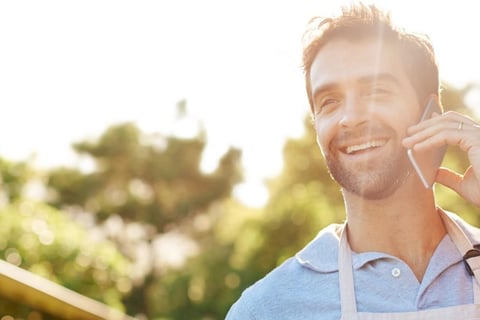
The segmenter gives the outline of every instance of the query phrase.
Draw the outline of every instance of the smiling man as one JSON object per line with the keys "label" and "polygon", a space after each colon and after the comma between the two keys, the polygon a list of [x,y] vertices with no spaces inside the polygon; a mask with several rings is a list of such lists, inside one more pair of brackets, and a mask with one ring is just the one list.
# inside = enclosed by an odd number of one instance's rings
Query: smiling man
{"label": "smiling man", "polygon": [[[343,9],[341,16],[312,20],[305,37],[304,60],[306,87],[315,126],[318,144],[333,178],[340,186],[343,194],[347,215],[345,224],[328,226],[309,244],[293,258],[289,259],[243,293],[241,297],[232,307],[226,319],[480,319],[480,251],[473,246],[480,243],[480,230],[469,225],[452,213],[447,213],[436,205],[433,188],[423,184],[407,155],[407,148],[413,150],[420,162],[430,164],[424,169],[433,172],[437,182],[449,187],[474,204],[480,205],[480,127],[470,118],[455,112],[438,113],[418,123],[428,103],[439,104],[439,77],[432,46],[426,37],[405,32],[392,25],[388,15],[374,7],[361,4]],[[467,153],[471,166],[463,176],[436,165],[437,150],[447,145],[458,146]]]}

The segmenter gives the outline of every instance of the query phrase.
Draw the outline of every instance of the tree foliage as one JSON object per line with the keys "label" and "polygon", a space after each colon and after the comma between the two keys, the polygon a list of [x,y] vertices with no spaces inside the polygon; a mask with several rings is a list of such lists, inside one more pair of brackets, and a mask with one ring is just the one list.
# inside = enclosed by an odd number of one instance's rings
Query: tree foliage
{"label": "tree foliage", "polygon": [[[205,142],[201,134],[193,138],[144,134],[133,123],[125,123],[109,127],[98,139],[74,144],[76,152],[93,160],[95,167],[93,171],[85,173],[75,168],[58,168],[50,171],[47,187],[53,192],[49,203],[58,208],[91,213],[99,225],[103,225],[109,238],[115,241],[122,252],[134,261],[134,288],[124,302],[130,314],[143,314],[149,318],[157,316],[178,318],[188,310],[192,315],[204,312],[217,318],[224,311],[213,298],[222,290],[199,284],[208,282],[205,276],[212,277],[205,265],[217,266],[225,257],[227,248],[220,245],[209,234],[218,217],[219,203],[230,198],[233,187],[242,179],[240,160],[241,154],[239,150],[231,148],[221,158],[216,169],[210,173],[202,172],[200,165]],[[130,231],[135,225],[143,236],[129,237]],[[108,230],[110,225],[117,223],[117,231]],[[188,257],[192,258],[186,263]]]}
{"label": "tree foliage", "polygon": [[0,158],[0,205],[3,201],[4,204],[14,201],[18,199],[22,196],[22,192],[25,185],[30,179],[32,174],[32,170],[27,162],[15,162]]}
{"label": "tree foliage", "polygon": [[95,214],[97,219],[103,221],[115,213],[127,221],[141,221],[155,226],[158,231],[165,231],[171,224],[176,224],[192,215],[207,208],[213,202],[229,196],[233,187],[241,178],[239,167],[240,151],[231,148],[223,157],[217,169],[211,175],[201,172],[200,165],[202,152],[206,143],[199,138],[189,139],[182,139],[174,137],[146,136],[131,122],[110,127],[97,141],[85,141],[74,144],[74,148],[78,153],[92,158],[96,165],[96,170],[86,175],[78,169],[62,168],[51,171],[48,186],[57,194],[51,201],[52,205],[60,208],[68,206],[77,206]]}
{"label": "tree foliage", "polygon": [[[25,200],[19,200],[7,206],[0,211],[0,257],[11,263],[103,303],[124,311],[122,299],[130,290],[132,285],[130,277],[131,265],[129,261],[119,253],[113,243],[94,238],[92,233],[71,220],[63,213],[47,205]],[[15,301],[1,301],[2,311],[14,313],[18,316],[25,316],[30,313],[30,309],[25,306],[18,305]]]}

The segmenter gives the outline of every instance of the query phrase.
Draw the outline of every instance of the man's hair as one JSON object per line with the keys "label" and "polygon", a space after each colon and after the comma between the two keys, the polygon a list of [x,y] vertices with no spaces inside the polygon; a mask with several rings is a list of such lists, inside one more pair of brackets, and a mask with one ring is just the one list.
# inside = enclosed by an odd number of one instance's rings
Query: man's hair
{"label": "man's hair", "polygon": [[406,74],[415,90],[419,103],[423,103],[429,94],[439,95],[439,80],[438,69],[432,45],[428,37],[424,35],[406,32],[394,26],[389,15],[373,5],[358,4],[350,7],[343,7],[341,16],[327,18],[315,17],[308,23],[306,32],[303,37],[304,44],[303,55],[303,66],[305,74],[306,86],[311,112],[314,107],[311,89],[310,76],[311,65],[319,52],[328,42],[337,39],[343,39],[355,42],[371,39],[380,40],[382,44],[394,45],[405,68]]}

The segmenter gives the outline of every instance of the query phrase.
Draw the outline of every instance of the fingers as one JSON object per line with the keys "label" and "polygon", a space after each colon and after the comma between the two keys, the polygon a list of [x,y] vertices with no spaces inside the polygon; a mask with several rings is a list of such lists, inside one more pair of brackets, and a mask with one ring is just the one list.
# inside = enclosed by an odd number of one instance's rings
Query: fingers
{"label": "fingers", "polygon": [[436,178],[436,182],[441,184],[453,190],[458,193],[460,193],[460,189],[461,183],[463,179],[463,176],[453,171],[442,167],[438,169]]}
{"label": "fingers", "polygon": [[409,128],[407,132],[409,136],[402,141],[403,145],[407,148],[412,148],[418,151],[445,145],[452,145],[460,147],[462,150],[467,151],[473,146],[480,146],[480,127],[472,119],[456,112],[450,111],[440,115],[436,114],[430,119],[421,122]]}
{"label": "fingers", "polygon": [[437,171],[436,182],[448,187],[473,204],[480,206],[480,126],[471,119],[461,114],[454,112],[448,112],[441,115],[436,115],[431,118],[409,128],[407,133],[410,135],[402,141],[404,146],[419,151],[425,151],[430,149],[447,145],[460,147],[467,155],[470,165],[463,176],[446,168],[441,168]]}
{"label": "fingers", "polygon": [[425,129],[436,125],[441,124],[444,129],[450,129],[454,130],[461,131],[470,127],[474,127],[476,125],[475,121],[463,114],[453,111],[449,111],[442,114],[434,113],[432,118],[426,120],[412,126],[408,130],[408,135],[413,135]]}

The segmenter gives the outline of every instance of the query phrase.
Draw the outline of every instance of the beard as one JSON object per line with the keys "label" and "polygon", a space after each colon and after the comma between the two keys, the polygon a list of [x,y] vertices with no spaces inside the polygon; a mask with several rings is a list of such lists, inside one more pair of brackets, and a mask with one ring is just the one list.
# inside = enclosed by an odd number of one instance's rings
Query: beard
{"label": "beard", "polygon": [[[339,159],[339,149],[335,147],[336,143],[333,143],[328,154],[325,154],[326,163],[331,176],[341,186],[343,190],[369,200],[377,200],[384,199],[392,195],[405,181],[410,174],[410,164],[405,149],[400,146],[394,151],[379,159],[370,159],[353,167],[351,164],[343,162]],[[396,137],[392,129],[388,136]],[[388,129],[381,129],[384,131]]]}

